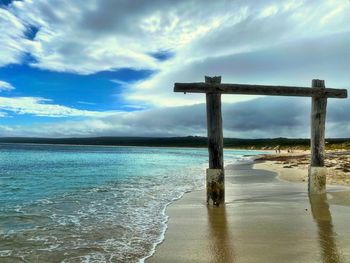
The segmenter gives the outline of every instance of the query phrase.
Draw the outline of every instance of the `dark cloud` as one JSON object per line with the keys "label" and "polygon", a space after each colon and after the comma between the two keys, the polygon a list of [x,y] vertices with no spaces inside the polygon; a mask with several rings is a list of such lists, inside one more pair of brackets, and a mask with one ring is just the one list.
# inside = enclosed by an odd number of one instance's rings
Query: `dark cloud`
{"label": "dark cloud", "polygon": [[[223,105],[223,123],[225,135],[231,137],[257,138],[258,137],[308,137],[310,129],[310,120],[311,98],[269,97],[263,97],[252,100],[239,103]],[[134,135],[140,135],[146,133],[150,135],[154,133],[160,135],[179,135],[183,136],[190,135],[206,135],[206,113],[204,104],[197,104],[197,105],[150,110],[136,114],[135,118],[131,118],[125,119],[122,123],[129,126]],[[327,128],[327,135],[333,137],[350,137],[350,126],[343,130],[337,130],[336,125],[343,123],[350,123],[350,104],[348,100],[342,100],[330,99],[328,107]]]}
{"label": "dark cloud", "polygon": [[346,77],[349,73],[350,63],[350,51],[349,47],[350,39],[350,34],[340,33],[328,37],[308,38],[286,44],[275,46],[273,45],[263,49],[253,52],[244,52],[244,53],[213,58],[208,58],[205,62],[201,61],[193,65],[197,72],[210,72],[221,73],[224,77],[231,79],[235,78],[247,81],[249,79],[252,81],[296,84],[300,83],[311,82],[311,78],[317,78],[326,79],[326,82],[334,85],[345,84],[349,87],[350,83],[345,83]]}
{"label": "dark cloud", "polygon": [[[83,121],[69,121],[52,124],[38,124],[25,128],[26,134],[21,133],[24,129],[19,126],[9,131],[3,130],[0,136],[10,135],[15,136],[49,136],[58,137],[81,136],[169,136],[206,135],[206,115],[205,104],[195,104],[197,105],[163,108],[125,113],[120,113],[107,117],[90,119]],[[311,98],[272,97],[264,97],[234,104],[223,104],[223,115],[224,137],[253,138],[290,137],[298,138],[302,137],[307,138],[310,133],[310,118]],[[349,100],[329,99],[327,115],[326,137],[350,137],[350,105]]]}
{"label": "dark cloud", "polygon": [[174,52],[168,51],[159,51],[157,52],[151,53],[150,55],[160,61],[165,61],[171,58],[175,55]]}
{"label": "dark cloud", "polygon": [[99,4],[92,7],[81,16],[79,23],[81,28],[99,35],[102,34],[109,34],[112,32],[118,33],[123,32],[133,33],[140,32],[139,24],[141,19],[148,16],[157,11],[165,12],[171,8],[171,1],[156,0],[154,1],[133,1],[123,0],[121,1],[100,1]]}
{"label": "dark cloud", "polygon": [[284,133],[284,130],[306,124],[310,113],[306,106],[310,100],[297,98],[293,100],[286,98],[268,97],[270,98],[259,98],[251,101],[239,103],[232,105],[227,105],[224,109],[224,116],[230,116],[227,118],[225,117],[226,129],[239,132],[246,132],[250,130],[259,131],[274,130],[276,135],[280,132]]}

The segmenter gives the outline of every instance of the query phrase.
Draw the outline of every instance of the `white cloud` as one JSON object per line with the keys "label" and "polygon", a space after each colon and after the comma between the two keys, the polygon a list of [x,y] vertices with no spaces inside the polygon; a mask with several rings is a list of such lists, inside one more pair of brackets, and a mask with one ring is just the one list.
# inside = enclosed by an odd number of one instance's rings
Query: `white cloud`
{"label": "white cloud", "polygon": [[[338,0],[320,1],[315,0],[305,1],[206,1],[167,1],[161,0],[147,1],[47,0],[29,1],[14,1],[7,9],[0,9],[0,43],[1,49],[0,66],[20,62],[27,52],[37,60],[30,65],[38,68],[83,74],[122,68],[151,69],[156,71],[150,78],[134,83],[116,83],[123,86],[124,96],[130,105],[150,105],[160,107],[149,111],[143,110],[131,113],[107,113],[95,111],[86,111],[55,104],[43,98],[24,97],[20,98],[0,98],[0,116],[10,113],[57,117],[68,116],[81,116],[89,119],[82,121],[69,121],[45,125],[34,125],[30,127],[32,134],[48,134],[53,136],[104,135],[184,135],[206,132],[202,122],[189,123],[205,112],[197,112],[195,107],[190,109],[183,106],[206,101],[203,95],[173,93],[173,82],[202,82],[205,75],[222,75],[223,82],[291,85],[309,86],[312,78],[325,78],[327,86],[338,88],[348,87],[350,32],[349,1]],[[255,119],[249,115],[250,120],[230,124],[233,131],[242,126],[251,128],[232,136],[263,136],[274,134],[275,130],[267,130],[262,126],[253,127]],[[237,106],[249,105],[254,111],[255,104],[245,100],[254,100],[254,96],[222,96],[225,102],[243,102]],[[148,55],[161,50],[170,50],[174,55],[168,61],[159,61]],[[25,34],[30,24],[40,29],[33,40],[27,39]],[[332,131],[336,137],[348,130],[345,120],[329,126],[334,127],[338,124],[345,129]],[[295,134],[306,135],[304,126],[296,124]],[[292,128],[281,123],[284,129],[281,135],[287,134]]]}
{"label": "white cloud", "polygon": [[[31,64],[36,67],[57,71],[64,71],[85,74],[121,68],[150,69],[162,69],[162,63],[148,55],[161,50],[172,50],[180,54],[179,65],[184,58],[187,62],[192,59],[204,59],[210,57],[234,54],[271,45],[298,37],[336,32],[349,29],[348,22],[349,2],[340,0],[334,1],[325,1],[321,4],[317,1],[268,1],[260,2],[254,1],[246,2],[234,1],[230,2],[212,1],[204,3],[200,1],[143,1],[120,1],[108,0],[100,2],[93,0],[75,1],[43,0],[37,1],[26,0],[13,2],[7,9],[0,9],[2,42],[5,47],[2,64],[19,63],[24,53],[29,52],[37,61]],[[36,26],[39,30],[33,41],[26,39],[25,33],[29,25]]]}
{"label": "white cloud", "polygon": [[[116,113],[114,112],[103,112],[95,111],[81,110],[65,106],[49,103],[52,101],[49,99],[34,97],[10,97],[12,98],[4,97],[0,97],[0,110],[9,112],[21,115],[28,114],[37,116],[56,117],[99,117],[106,116]],[[2,117],[6,116],[6,112],[4,116]]]}
{"label": "white cloud", "polygon": [[[290,85],[310,87],[312,79],[316,78],[325,79],[327,87],[336,88],[349,88],[347,68],[350,68],[350,61],[347,57],[350,43],[350,34],[339,33],[315,38],[307,38],[292,42],[244,53],[216,57],[214,56],[187,62],[179,56],[174,60],[165,63],[162,71],[148,79],[129,84],[124,93],[125,99],[135,102],[148,102],[160,106],[173,106],[188,105],[205,102],[205,94],[191,94],[173,93],[173,86],[175,82],[204,82],[204,75],[221,75],[223,83],[238,83],[284,85]],[[231,103],[253,99],[257,96],[223,95],[223,101]],[[313,42],[319,43],[316,47]]]}
{"label": "white cloud", "polygon": [[71,72],[86,74],[107,70],[122,68],[147,69],[158,69],[161,63],[148,54],[162,50],[176,50],[188,44],[195,39],[218,27],[221,19],[217,14],[222,5],[210,4],[216,10],[215,14],[210,14],[212,10],[206,8],[198,14],[194,13],[196,5],[187,1],[167,1],[137,2],[127,1],[123,2],[110,0],[97,3],[93,0],[87,1],[65,1],[64,5],[61,1],[33,1],[25,0],[20,2],[13,2],[9,9],[12,15],[21,22],[21,29],[17,38],[23,40],[24,24],[33,25],[40,29],[31,46],[26,48],[37,61],[32,63],[32,66],[50,70]]}
{"label": "white cloud", "polygon": [[[13,2],[7,9],[0,9],[0,26],[2,52],[0,66],[12,63],[20,63],[23,56],[28,53],[37,60],[32,66],[52,70],[87,74],[105,70],[123,68],[167,70],[170,68],[148,55],[161,50],[172,50],[176,54],[173,65],[175,72],[184,64],[189,65],[202,61],[209,66],[210,58],[227,56],[256,50],[306,37],[321,35],[349,30],[349,19],[347,15],[350,9],[348,1],[337,0],[320,2],[316,1],[285,1],[243,2],[235,1],[229,2],[211,1],[204,4],[200,1],[144,1],[137,2],[108,0],[100,2],[93,0],[75,1],[43,0],[37,1],[26,0]],[[40,29],[33,40],[27,39],[25,34],[30,25]]]}
{"label": "white cloud", "polygon": [[0,36],[1,34],[0,43],[1,50],[0,59],[0,66],[4,66],[13,63],[21,63],[21,58],[26,51],[27,42],[24,38],[25,27],[20,20],[14,15],[10,12],[4,9],[0,8]]}
{"label": "white cloud", "polygon": [[[0,128],[0,136],[24,136],[57,137],[93,136],[169,136],[206,135],[206,122],[205,103],[196,105],[175,107],[164,107],[155,109],[130,112],[119,112],[103,117],[88,117],[81,120],[68,120],[51,123],[34,123],[29,126],[8,126],[7,130]],[[233,104],[223,104],[223,124],[225,137],[257,138],[266,137],[310,137],[310,128],[309,124],[310,116],[311,101],[306,98],[266,97]],[[326,137],[349,137],[350,131],[350,115],[346,113],[350,112],[350,104],[345,100],[330,100],[327,111]]]}
{"label": "white cloud", "polygon": [[[224,83],[243,83],[264,84],[309,86],[312,78],[322,78],[335,87],[348,87],[348,73],[346,69],[350,67],[350,62],[347,58],[350,44],[350,19],[346,14],[350,12],[350,2],[342,1],[325,2],[321,5],[316,1],[299,1],[279,2],[265,1],[265,5],[256,3],[235,9],[220,26],[195,39],[188,45],[178,50],[174,59],[162,64],[161,70],[150,78],[131,85],[125,93],[125,98],[131,101],[145,101],[164,106],[188,105],[205,101],[204,96],[196,94],[186,95],[172,93],[174,82],[203,82],[204,75],[222,75]],[[223,101],[228,102],[233,102],[254,99],[254,96],[224,96]],[[320,22],[321,17],[327,17],[327,23]],[[265,13],[264,17],[258,16],[261,12]]]}
{"label": "white cloud", "polygon": [[[0,125],[0,136],[10,136],[12,132],[16,132],[16,129],[15,128],[3,125]],[[17,131],[18,133],[18,130]]]}
{"label": "white cloud", "polygon": [[276,5],[273,5],[269,6],[263,9],[260,14],[260,18],[263,18],[274,15],[278,12],[278,9]]}
{"label": "white cloud", "polygon": [[10,83],[3,81],[0,80],[0,92],[3,91],[7,91],[15,89]]}

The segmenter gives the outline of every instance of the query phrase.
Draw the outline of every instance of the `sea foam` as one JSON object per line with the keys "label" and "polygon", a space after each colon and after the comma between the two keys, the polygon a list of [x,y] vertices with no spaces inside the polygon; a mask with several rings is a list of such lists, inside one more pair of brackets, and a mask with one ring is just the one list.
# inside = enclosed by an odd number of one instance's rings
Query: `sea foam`
{"label": "sea foam", "polygon": [[[5,191],[0,194],[0,230],[0,238],[6,241],[6,245],[0,251],[0,259],[22,258],[26,261],[48,262],[52,260],[68,263],[75,262],[141,262],[154,253],[156,247],[164,238],[167,226],[166,207],[175,200],[181,198],[184,193],[205,187],[205,171],[208,159],[206,149],[147,148],[137,147],[90,147],[48,146],[37,148],[33,146],[22,146],[18,149],[14,148],[8,149],[0,148],[6,161],[0,163],[0,171],[6,170],[6,176],[5,183],[15,186],[20,182],[18,195],[14,197]],[[227,162],[237,163],[251,160],[253,152],[225,151],[225,158]]]}

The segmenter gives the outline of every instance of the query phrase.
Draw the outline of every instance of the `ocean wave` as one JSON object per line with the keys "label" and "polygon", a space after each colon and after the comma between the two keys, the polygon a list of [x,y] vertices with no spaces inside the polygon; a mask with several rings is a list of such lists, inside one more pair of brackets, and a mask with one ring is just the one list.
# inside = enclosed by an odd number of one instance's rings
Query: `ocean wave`
{"label": "ocean wave", "polygon": [[[46,196],[41,195],[35,199],[17,204],[2,212],[10,216],[5,220],[0,220],[0,226],[6,225],[7,233],[1,233],[8,241],[2,251],[12,250],[10,257],[21,257],[30,262],[37,260],[41,262],[49,262],[52,257],[56,258],[65,263],[78,262],[143,262],[154,253],[157,245],[163,241],[167,227],[168,217],[166,213],[167,206],[188,192],[203,188],[205,184],[205,170],[207,166],[207,159],[206,150],[195,149],[181,153],[181,150],[170,150],[175,153],[162,152],[155,156],[150,155],[145,149],[140,156],[140,149],[137,149],[137,155],[128,163],[130,156],[119,156],[115,165],[110,166],[111,161],[108,156],[98,157],[102,163],[92,164],[88,167],[98,167],[94,170],[82,171],[80,167],[76,170],[69,168],[69,173],[64,178],[67,167],[55,164],[54,167],[61,167],[62,171],[50,174],[50,180],[46,179],[42,171],[41,176],[43,183],[52,182],[47,188],[51,193]],[[234,163],[251,162],[253,157],[234,153],[225,157]],[[64,155],[63,160],[74,157]],[[64,187],[62,191],[55,190],[60,187]],[[32,197],[37,197],[34,189]],[[86,157],[79,156],[79,160]],[[65,185],[70,183],[69,188]],[[58,177],[52,175],[57,173]]]}
{"label": "ocean wave", "polygon": [[226,166],[236,165],[243,164],[250,164],[254,163],[254,161],[257,157],[254,155],[250,156],[242,155],[241,156],[237,156],[237,158],[232,159],[228,159],[230,160],[225,162]]}

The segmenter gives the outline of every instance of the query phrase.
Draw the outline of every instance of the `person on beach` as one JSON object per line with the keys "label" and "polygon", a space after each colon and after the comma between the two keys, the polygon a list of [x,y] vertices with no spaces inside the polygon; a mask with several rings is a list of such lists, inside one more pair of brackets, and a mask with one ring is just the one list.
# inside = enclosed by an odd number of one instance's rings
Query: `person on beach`
{"label": "person on beach", "polygon": [[280,146],[281,145],[279,145],[274,148],[274,149],[276,153],[277,155],[277,153],[281,153]]}

